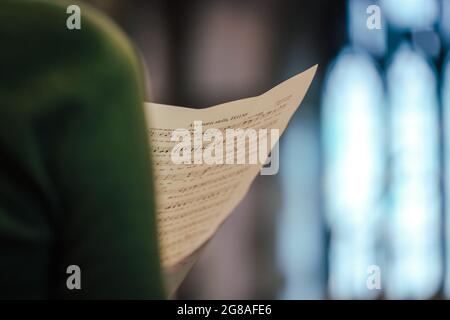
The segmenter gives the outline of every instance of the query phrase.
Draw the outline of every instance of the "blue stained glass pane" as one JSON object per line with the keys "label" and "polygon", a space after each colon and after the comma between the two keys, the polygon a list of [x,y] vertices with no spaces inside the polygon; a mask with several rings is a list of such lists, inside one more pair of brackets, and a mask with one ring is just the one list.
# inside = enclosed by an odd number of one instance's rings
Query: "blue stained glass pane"
{"label": "blue stained glass pane", "polygon": [[377,259],[376,246],[376,227],[381,216],[384,168],[383,125],[383,84],[375,64],[369,56],[345,48],[328,73],[323,99],[322,117],[325,181],[324,190],[328,222],[332,232],[330,252],[329,288],[332,298],[372,298],[378,293],[368,289],[366,285],[368,267],[374,264],[380,265],[381,261]]}
{"label": "blue stained glass pane", "polygon": [[439,3],[435,0],[380,0],[380,4],[382,9],[382,13],[386,15],[392,25],[401,29],[427,30],[432,28],[439,18]]}
{"label": "blue stained glass pane", "polygon": [[[319,142],[317,125],[314,120],[307,117],[298,117],[292,122],[284,135],[280,149],[280,184],[282,189],[281,200],[283,204],[278,224],[277,241],[278,248],[277,252],[279,268],[283,275],[284,283],[280,293],[280,299],[321,299],[325,297],[325,270],[324,266],[325,246],[323,235],[323,223],[319,210],[319,158]],[[302,108],[308,108],[305,104]]]}
{"label": "blue stained glass pane", "polygon": [[403,43],[395,54],[388,70],[387,79],[390,106],[391,144],[390,152],[391,160],[391,197],[389,238],[390,242],[390,257],[388,278],[386,283],[388,297],[397,298],[429,298],[437,289],[442,275],[439,236],[440,214],[439,174],[438,105],[435,73],[423,56],[411,49],[409,45]]}
{"label": "blue stained glass pane", "polygon": [[350,0],[348,3],[348,30],[350,39],[353,46],[368,52],[372,55],[379,57],[384,55],[386,50],[386,26],[382,14],[380,14],[381,29],[369,29],[367,26],[367,22],[369,15],[367,12],[368,7],[378,3],[377,1],[369,0]]}
{"label": "blue stained glass pane", "polygon": [[448,298],[450,298],[450,166],[449,162],[450,156],[450,55],[446,58],[446,62],[444,65],[444,77],[441,90],[442,94],[442,98],[444,109],[444,134],[445,148],[446,170],[445,174],[446,198],[446,238],[447,244],[446,249],[446,266],[445,293]]}
{"label": "blue stained glass pane", "polygon": [[443,40],[447,45],[450,45],[450,0],[442,0],[442,9],[440,23],[440,29],[442,34]]}

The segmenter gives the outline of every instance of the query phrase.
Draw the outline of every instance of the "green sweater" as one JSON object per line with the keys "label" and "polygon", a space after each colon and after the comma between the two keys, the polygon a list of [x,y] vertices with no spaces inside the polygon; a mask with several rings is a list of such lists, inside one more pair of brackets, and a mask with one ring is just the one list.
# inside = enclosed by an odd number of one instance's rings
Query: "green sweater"
{"label": "green sweater", "polygon": [[[107,19],[81,4],[81,30],[70,30],[66,27],[67,5],[78,2],[2,0],[0,4],[0,298],[145,298],[164,298],[157,245],[154,198],[148,142],[143,111],[143,82],[136,56],[125,36]],[[81,290],[69,290],[66,285],[67,269],[72,264],[81,268]]]}

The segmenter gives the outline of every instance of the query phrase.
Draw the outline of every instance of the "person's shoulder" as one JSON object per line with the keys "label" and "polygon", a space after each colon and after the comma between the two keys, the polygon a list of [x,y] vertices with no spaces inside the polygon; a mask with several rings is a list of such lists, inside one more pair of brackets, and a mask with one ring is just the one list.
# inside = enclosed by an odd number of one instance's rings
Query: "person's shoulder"
{"label": "person's shoulder", "polygon": [[0,21],[3,37],[3,46],[10,54],[8,58],[17,60],[21,54],[27,59],[36,62],[46,62],[71,61],[75,62],[86,61],[92,61],[110,63],[109,59],[117,63],[126,63],[137,67],[137,57],[134,49],[127,37],[113,21],[102,13],[91,6],[79,1],[19,0],[1,0],[0,5]]}
{"label": "person's shoulder", "polygon": [[[19,0],[1,0],[0,5],[0,36],[2,48],[0,52],[0,67],[3,71],[0,77],[0,96],[15,98],[22,95],[33,96],[33,110],[39,103],[39,99],[54,101],[57,97],[75,97],[80,100],[97,95],[104,95],[116,96],[120,95],[131,96],[130,100],[140,99],[143,91],[143,79],[137,54],[128,38],[112,20],[96,9],[79,1]],[[51,100],[43,95],[52,95]]]}

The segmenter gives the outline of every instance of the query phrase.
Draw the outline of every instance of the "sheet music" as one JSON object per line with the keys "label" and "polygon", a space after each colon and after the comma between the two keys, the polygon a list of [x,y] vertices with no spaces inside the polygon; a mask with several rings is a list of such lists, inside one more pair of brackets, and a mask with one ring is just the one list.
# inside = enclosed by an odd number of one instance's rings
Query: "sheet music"
{"label": "sheet music", "polygon": [[[315,66],[291,78],[259,96],[235,101],[203,109],[195,109],[150,103],[145,104],[154,170],[157,199],[157,221],[162,265],[166,270],[181,265],[208,240],[212,237],[220,225],[243,198],[260,170],[262,164],[176,164],[171,161],[171,150],[178,142],[171,141],[172,131],[179,128],[192,128],[194,121],[203,121],[203,132],[209,128],[216,128],[222,131],[228,128],[278,129],[281,135],[306,93],[314,76],[317,66]],[[256,150],[248,150],[247,156]],[[265,156],[271,151],[269,146]],[[271,147],[275,141],[270,141]]]}

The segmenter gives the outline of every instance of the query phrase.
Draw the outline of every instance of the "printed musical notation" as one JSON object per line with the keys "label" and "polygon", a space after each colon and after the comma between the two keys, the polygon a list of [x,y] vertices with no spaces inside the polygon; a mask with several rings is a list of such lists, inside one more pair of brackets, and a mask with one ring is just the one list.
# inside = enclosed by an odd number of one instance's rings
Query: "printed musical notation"
{"label": "printed musical notation", "polygon": [[[170,268],[180,264],[210,238],[221,224],[245,195],[254,179],[259,172],[262,164],[219,164],[215,165],[199,164],[176,164],[171,161],[171,152],[176,143],[171,140],[173,130],[184,128],[192,132],[194,121],[203,121],[203,130],[215,128],[223,132],[227,129],[277,129],[283,132],[307,91],[316,71],[316,65],[259,96],[235,101],[204,109],[194,109],[149,103],[145,104],[151,155],[153,164],[157,199],[157,212],[158,234],[160,242],[162,263],[165,268]],[[245,151],[247,156],[257,150],[250,149]],[[202,150],[208,145],[201,145]],[[191,152],[198,151],[192,148]]]}

